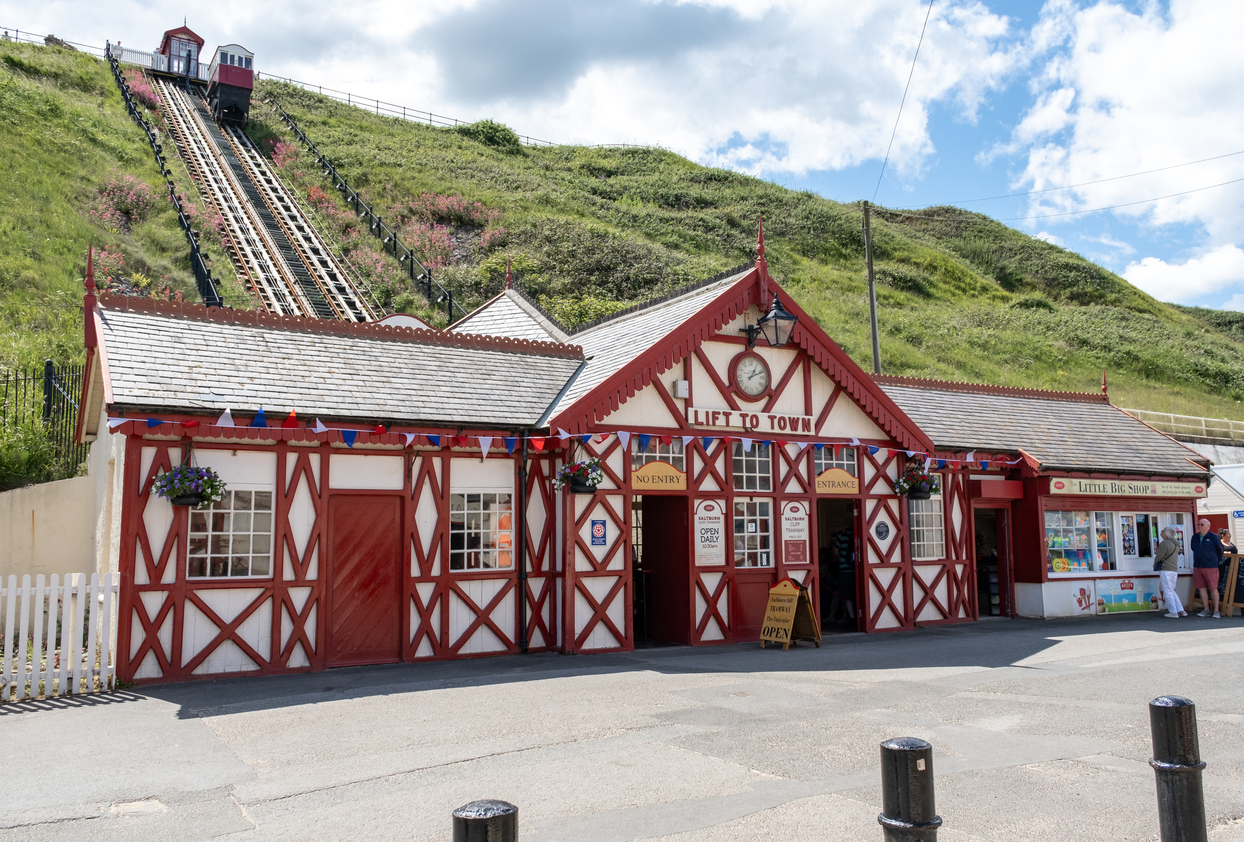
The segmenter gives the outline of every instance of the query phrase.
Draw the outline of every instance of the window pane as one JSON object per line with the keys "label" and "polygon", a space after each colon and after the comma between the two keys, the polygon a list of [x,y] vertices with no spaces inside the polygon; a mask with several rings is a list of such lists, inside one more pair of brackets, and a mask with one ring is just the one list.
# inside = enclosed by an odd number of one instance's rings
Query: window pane
{"label": "window pane", "polygon": [[254,509],[257,511],[271,511],[272,507],[272,492],[254,492]]}

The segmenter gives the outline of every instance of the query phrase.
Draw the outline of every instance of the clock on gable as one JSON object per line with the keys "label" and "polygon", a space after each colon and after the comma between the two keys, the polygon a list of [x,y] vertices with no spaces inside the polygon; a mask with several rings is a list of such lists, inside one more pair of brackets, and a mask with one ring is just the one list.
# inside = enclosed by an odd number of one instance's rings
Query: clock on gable
{"label": "clock on gable", "polygon": [[738,390],[748,397],[756,398],[766,393],[769,389],[771,380],[770,370],[765,360],[759,355],[753,352],[746,352],[737,356],[732,363],[732,377],[734,384]]}

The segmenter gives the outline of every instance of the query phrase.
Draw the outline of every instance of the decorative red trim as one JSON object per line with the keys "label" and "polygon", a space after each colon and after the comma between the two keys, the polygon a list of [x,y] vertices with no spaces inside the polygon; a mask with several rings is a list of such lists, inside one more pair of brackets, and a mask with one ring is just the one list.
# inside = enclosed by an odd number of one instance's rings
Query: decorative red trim
{"label": "decorative red trim", "polygon": [[1110,403],[1106,395],[1099,393],[1088,393],[1009,387],[975,383],[949,381],[890,375],[872,375],[872,379],[879,385],[905,386],[931,390],[1043,399],[1048,400],[1073,401],[1091,403]]}
{"label": "decorative red trim", "polygon": [[207,307],[186,302],[163,302],[135,297],[104,295],[99,300],[104,309],[142,313],[173,318],[252,326],[285,331],[328,334],[361,338],[403,341],[427,345],[561,357],[580,360],[584,359],[583,349],[577,345],[503,337],[484,336],[431,329],[402,327],[371,322],[352,322],[276,315],[260,312]]}

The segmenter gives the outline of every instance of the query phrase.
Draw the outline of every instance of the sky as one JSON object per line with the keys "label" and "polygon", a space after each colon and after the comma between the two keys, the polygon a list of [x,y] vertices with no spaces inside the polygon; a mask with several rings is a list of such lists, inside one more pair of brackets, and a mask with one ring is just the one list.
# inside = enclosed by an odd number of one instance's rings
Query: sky
{"label": "sky", "polygon": [[190,5],[158,0],[45,0],[39,4],[0,0],[0,25],[97,46],[108,40],[137,48],[154,49],[163,31],[186,21],[208,44],[238,43],[255,52],[257,70],[468,121],[495,118],[524,135],[565,143],[660,145],[708,165],[727,167],[843,202],[870,200],[888,207],[921,208],[954,203],[1089,257],[1163,301],[1244,311],[1244,52],[1237,43],[1244,26],[1244,3],[1216,0],[932,0],[868,0],[439,0],[435,3],[356,0],[350,4],[239,0]]}

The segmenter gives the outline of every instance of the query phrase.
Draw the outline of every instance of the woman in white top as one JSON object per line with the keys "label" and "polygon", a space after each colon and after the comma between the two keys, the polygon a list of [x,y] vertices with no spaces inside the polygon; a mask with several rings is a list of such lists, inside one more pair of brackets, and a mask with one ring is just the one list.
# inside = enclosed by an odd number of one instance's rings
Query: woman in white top
{"label": "woman in white top", "polygon": [[1162,590],[1168,611],[1164,616],[1170,618],[1186,617],[1187,613],[1176,592],[1178,555],[1178,547],[1175,531],[1168,527],[1160,532],[1162,540],[1155,554],[1155,569],[1159,571]]}

